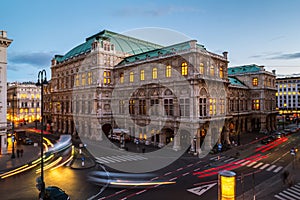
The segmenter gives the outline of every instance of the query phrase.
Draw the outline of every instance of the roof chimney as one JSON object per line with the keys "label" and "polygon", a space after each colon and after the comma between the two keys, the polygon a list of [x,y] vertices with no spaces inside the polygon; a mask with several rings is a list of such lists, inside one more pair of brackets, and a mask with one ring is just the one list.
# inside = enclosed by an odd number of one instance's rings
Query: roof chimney
{"label": "roof chimney", "polygon": [[276,70],[272,70],[272,72],[275,76],[276,74]]}
{"label": "roof chimney", "polygon": [[223,56],[226,60],[228,57],[228,52],[224,51],[226,52],[223,52]]}

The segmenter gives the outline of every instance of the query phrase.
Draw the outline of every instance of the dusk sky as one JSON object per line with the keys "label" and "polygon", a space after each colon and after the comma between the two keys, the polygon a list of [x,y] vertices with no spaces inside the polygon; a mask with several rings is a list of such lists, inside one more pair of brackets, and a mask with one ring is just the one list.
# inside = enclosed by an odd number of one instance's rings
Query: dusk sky
{"label": "dusk sky", "polygon": [[[252,64],[264,65],[268,71],[275,69],[278,74],[287,74],[300,73],[300,11],[300,0],[294,0],[285,1],[279,0],[210,0],[180,1],[172,0],[156,1],[140,1],[136,0],[126,1],[73,0],[69,1],[53,0],[49,1],[33,0],[22,1],[13,0],[1,2],[0,21],[0,30],[8,31],[8,37],[14,41],[8,49],[8,81],[36,81],[39,69],[47,69],[50,79],[50,62],[55,54],[64,54],[79,44],[83,43],[86,38],[105,29],[119,33],[129,33],[133,30],[153,27],[181,33],[192,39],[196,39],[198,43],[204,45],[208,51],[220,54],[224,51],[229,51],[229,66]],[[159,39],[161,32],[155,37]]]}

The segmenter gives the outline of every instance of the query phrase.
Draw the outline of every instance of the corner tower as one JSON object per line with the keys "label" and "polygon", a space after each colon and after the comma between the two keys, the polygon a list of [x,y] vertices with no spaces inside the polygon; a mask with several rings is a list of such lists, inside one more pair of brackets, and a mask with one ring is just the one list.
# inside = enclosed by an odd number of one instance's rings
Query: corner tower
{"label": "corner tower", "polygon": [[11,43],[12,41],[13,40],[7,38],[7,34],[6,31],[1,31],[0,29],[0,142],[1,154],[6,154],[7,152],[7,137],[6,133],[7,129],[7,121],[6,117],[7,109],[7,49]]}

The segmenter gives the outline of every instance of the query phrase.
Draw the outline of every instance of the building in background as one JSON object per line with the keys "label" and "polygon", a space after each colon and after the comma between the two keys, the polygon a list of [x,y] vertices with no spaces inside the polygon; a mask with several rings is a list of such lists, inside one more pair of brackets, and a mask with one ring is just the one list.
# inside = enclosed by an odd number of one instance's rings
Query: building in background
{"label": "building in background", "polygon": [[298,121],[298,120],[300,116],[300,74],[293,74],[295,75],[279,76],[277,77],[276,81],[276,85],[277,89],[276,98],[277,102],[276,102],[278,110],[280,115],[279,120],[281,121],[285,120],[290,121]]}
{"label": "building in background", "polygon": [[6,31],[0,31],[0,144],[1,154],[6,154],[7,152],[7,122],[6,118],[7,110],[7,49],[12,42],[12,40],[7,38],[7,34]]}
{"label": "building in background", "polygon": [[15,126],[21,126],[25,124],[41,120],[41,88],[35,85],[35,83],[30,82],[16,83],[9,83],[7,90],[7,106],[8,104],[7,113],[7,120],[10,122],[14,121]]}

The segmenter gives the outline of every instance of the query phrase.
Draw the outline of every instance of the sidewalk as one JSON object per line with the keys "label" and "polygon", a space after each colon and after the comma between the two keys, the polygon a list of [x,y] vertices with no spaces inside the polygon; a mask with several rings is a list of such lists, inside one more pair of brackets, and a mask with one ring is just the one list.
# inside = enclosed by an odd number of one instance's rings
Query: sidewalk
{"label": "sidewalk", "polygon": [[[15,150],[15,158],[13,159],[11,158],[12,152],[12,144],[9,138],[8,143],[9,141],[7,152],[7,153],[8,154],[0,155],[0,172],[3,172],[8,171],[21,166],[38,158],[39,156],[40,150],[40,146],[34,147],[34,145],[28,145],[16,144],[16,141],[15,144],[14,148]],[[19,158],[17,155],[17,149],[23,149],[23,156],[19,155]]]}

